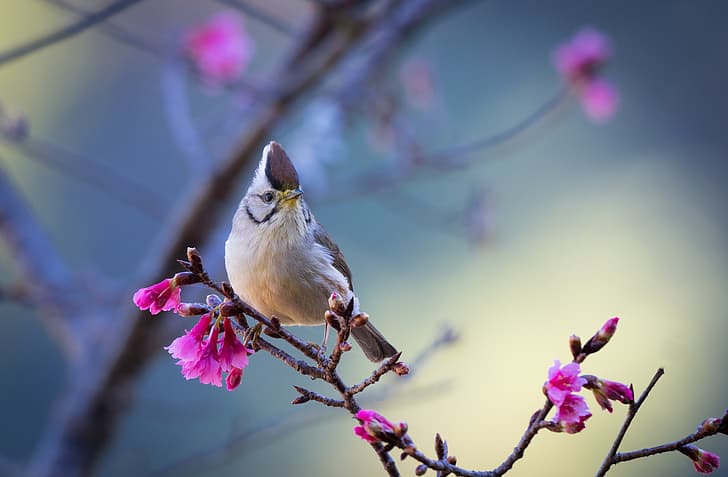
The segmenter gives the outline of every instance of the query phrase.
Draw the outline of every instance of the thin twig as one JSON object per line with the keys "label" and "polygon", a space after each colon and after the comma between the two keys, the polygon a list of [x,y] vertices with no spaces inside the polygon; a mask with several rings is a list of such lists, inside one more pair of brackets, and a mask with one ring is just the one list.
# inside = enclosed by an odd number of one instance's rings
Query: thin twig
{"label": "thin twig", "polygon": [[249,3],[242,0],[216,0],[220,3],[236,9],[244,13],[248,16],[257,20],[267,25],[286,36],[296,36],[290,25],[254,6]]}
{"label": "thin twig", "polygon": [[107,20],[117,14],[136,4],[143,0],[117,0],[99,11],[88,15],[71,24],[43,36],[0,53],[0,66],[21,58],[44,48],[63,41],[76,35]]}
{"label": "thin twig", "polygon": [[[165,56],[163,48],[141,38],[134,33],[122,27],[106,21],[98,26],[98,30],[117,42],[131,47],[143,52],[150,54],[155,57],[160,58]],[[84,18],[94,14],[94,13],[65,0],[44,0],[49,4]]]}
{"label": "thin twig", "polygon": [[112,197],[124,203],[157,219],[163,218],[168,211],[167,201],[155,191],[132,179],[118,173],[101,162],[89,159],[44,139],[32,136],[20,141],[13,140],[0,136],[6,144],[16,149],[30,159],[63,174],[95,187]]}
{"label": "thin twig", "polygon": [[367,378],[357,384],[350,387],[345,392],[350,395],[354,395],[363,391],[368,387],[378,382],[381,377],[391,371],[403,352],[399,352],[386,360]]}
{"label": "thin twig", "polygon": [[13,259],[23,274],[23,282],[29,285],[28,291],[32,294],[34,300],[44,311],[41,315],[47,328],[58,341],[64,350],[72,355],[77,355],[79,348],[78,338],[70,318],[74,316],[75,302],[76,279],[36,219],[35,213],[31,210],[22,194],[7,175],[4,169],[0,166],[0,234],[11,251]]}
{"label": "thin twig", "polygon": [[603,477],[616,462],[614,458],[624,437],[639,409],[661,377],[664,375],[664,369],[659,367],[650,382],[638,399],[634,403],[630,405],[627,415],[610,449],[601,465],[594,477]]}

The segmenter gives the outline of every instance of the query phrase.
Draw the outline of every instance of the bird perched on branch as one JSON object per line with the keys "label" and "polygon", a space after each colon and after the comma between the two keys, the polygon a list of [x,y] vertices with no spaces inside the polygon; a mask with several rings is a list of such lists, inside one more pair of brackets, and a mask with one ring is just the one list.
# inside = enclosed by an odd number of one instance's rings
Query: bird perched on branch
{"label": "bird perched on branch", "polygon": [[[329,307],[327,298],[335,292],[348,304],[353,298],[355,310],[358,310],[358,301],[353,291],[351,272],[340,249],[314,217],[304,200],[296,169],[284,150],[277,142],[271,142],[265,147],[254,177],[234,216],[231,231],[225,246],[225,264],[230,283],[241,298],[265,315],[277,317],[283,325],[319,325],[325,323],[324,314]],[[364,326],[352,328],[352,334],[369,360],[377,362],[398,352],[371,323],[367,322]]]}

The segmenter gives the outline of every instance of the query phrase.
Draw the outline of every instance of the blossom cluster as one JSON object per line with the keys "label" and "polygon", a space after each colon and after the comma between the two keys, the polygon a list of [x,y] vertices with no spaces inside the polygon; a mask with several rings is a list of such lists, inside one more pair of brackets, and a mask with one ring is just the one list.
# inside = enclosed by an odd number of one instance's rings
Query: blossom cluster
{"label": "blossom cluster", "polygon": [[634,398],[631,388],[621,383],[598,378],[590,375],[580,375],[581,370],[578,360],[600,349],[609,341],[615,332],[619,318],[615,317],[606,322],[594,336],[582,348],[580,343],[572,346],[575,361],[562,366],[560,360],[555,360],[553,365],[548,372],[548,378],[544,386],[544,392],[557,409],[554,417],[555,429],[564,431],[568,433],[577,433],[585,428],[585,423],[592,415],[583,396],[577,394],[583,388],[592,390],[595,398],[601,408],[611,413],[613,409],[611,401],[617,401],[627,404],[632,403]]}
{"label": "blossom cluster", "polygon": [[556,68],[579,98],[584,111],[589,118],[598,122],[602,122],[611,118],[615,112],[619,101],[618,93],[613,84],[602,78],[599,74],[602,68],[611,56],[612,49],[609,41],[601,32],[589,27],[585,27],[577,32],[570,40],[557,48],[554,54],[554,64]]}
{"label": "blossom cluster", "polygon": [[218,87],[226,85],[238,79],[245,70],[253,55],[255,48],[254,42],[247,32],[239,16],[232,12],[222,12],[213,16],[205,22],[196,26],[189,31],[184,39],[183,46],[184,53],[203,83],[212,87]]}
{"label": "blossom cluster", "polygon": [[155,315],[162,311],[173,311],[183,316],[198,312],[204,312],[196,325],[182,336],[175,339],[166,349],[181,367],[182,375],[187,379],[198,379],[202,383],[222,387],[222,372],[227,373],[226,386],[229,391],[235,389],[241,382],[244,368],[248,366],[248,356],[253,352],[239,341],[230,318],[220,316],[218,309],[181,302],[181,286],[193,283],[197,280],[194,275],[187,273],[180,273],[171,279],[165,279],[158,283],[139,290],[134,294],[133,301],[142,310],[148,310]]}

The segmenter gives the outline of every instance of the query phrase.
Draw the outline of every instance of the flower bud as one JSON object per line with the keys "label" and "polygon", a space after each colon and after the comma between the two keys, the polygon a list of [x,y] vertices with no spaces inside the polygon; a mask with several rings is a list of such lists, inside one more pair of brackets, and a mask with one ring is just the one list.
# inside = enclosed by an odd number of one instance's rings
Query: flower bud
{"label": "flower bud", "polygon": [[324,314],[325,321],[333,328],[338,331],[340,330],[340,321],[338,316],[333,312],[329,310],[326,310]]}
{"label": "flower bud", "polygon": [[190,272],[179,272],[173,277],[172,281],[172,285],[177,287],[190,285],[198,283],[202,280],[195,274]]}
{"label": "flower bud", "polygon": [[241,315],[245,312],[237,303],[227,301],[220,304],[220,312],[221,316],[225,317]]}
{"label": "flower bud", "polygon": [[415,475],[417,476],[421,476],[425,474],[427,472],[428,468],[425,464],[421,464],[417,466],[415,470]]}
{"label": "flower bud", "polygon": [[396,437],[401,437],[405,435],[407,433],[408,429],[408,424],[404,422],[399,422],[393,426],[393,432]]}
{"label": "flower bud", "polygon": [[720,429],[722,424],[722,418],[708,418],[701,423],[697,428],[697,432],[705,434],[710,435],[717,433]]}
{"label": "flower bud", "polygon": [[292,400],[291,404],[294,405],[302,404],[307,402],[311,399],[305,396],[300,396]]}
{"label": "flower bud", "polygon": [[718,455],[702,449],[693,445],[685,445],[678,448],[678,451],[690,458],[693,462],[694,467],[697,473],[706,474],[711,473],[719,467],[720,463],[720,458]]}
{"label": "flower bud", "polygon": [[339,343],[339,347],[342,352],[347,352],[351,350],[352,349],[352,345],[348,342],[346,341]]}
{"label": "flower bud", "polygon": [[204,304],[198,303],[181,303],[176,307],[176,312],[181,316],[188,317],[193,316],[197,316],[202,315],[210,311],[210,307]]}
{"label": "flower bud", "polygon": [[190,266],[191,271],[196,272],[202,272],[203,270],[202,259],[200,254],[196,248],[192,247],[187,247],[187,255]]}
{"label": "flower bud", "polygon": [[350,324],[352,328],[357,328],[366,325],[369,319],[369,315],[367,313],[361,312],[360,313],[353,317],[351,320]]}
{"label": "flower bud", "polygon": [[457,459],[456,457],[451,455],[447,457],[447,462],[452,465],[456,465],[457,463]]}
{"label": "flower bud", "polygon": [[219,306],[222,302],[221,298],[218,295],[214,294],[210,294],[206,296],[206,303],[211,307],[215,307]]}
{"label": "flower bud", "polygon": [[603,326],[598,330],[596,334],[589,339],[583,348],[583,353],[587,354],[592,354],[598,351],[609,342],[616,331],[617,324],[620,318],[616,317],[613,317],[605,322]]}
{"label": "flower bud", "polygon": [[578,356],[582,353],[582,346],[580,337],[574,334],[569,337],[569,344],[570,350],[574,359],[576,360]]}
{"label": "flower bud", "polygon": [[340,315],[344,314],[346,310],[346,306],[344,302],[340,296],[336,293],[332,293],[328,300],[329,308],[332,311]]}
{"label": "flower bud", "polygon": [[718,432],[724,434],[728,435],[728,411],[727,409],[721,419],[721,424],[719,427]]}
{"label": "flower bud", "polygon": [[408,365],[404,362],[399,362],[395,363],[392,369],[398,376],[404,376],[408,374],[409,374],[410,370]]}

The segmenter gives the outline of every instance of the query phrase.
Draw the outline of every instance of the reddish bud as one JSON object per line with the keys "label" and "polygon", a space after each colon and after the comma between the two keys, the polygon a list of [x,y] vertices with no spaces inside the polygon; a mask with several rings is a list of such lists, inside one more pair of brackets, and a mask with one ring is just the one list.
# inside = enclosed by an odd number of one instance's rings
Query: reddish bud
{"label": "reddish bud", "polygon": [[344,302],[340,296],[336,293],[332,293],[328,300],[329,308],[332,311],[340,315],[344,314],[346,310],[346,306]]}
{"label": "reddish bud", "polygon": [[325,321],[333,328],[338,331],[340,330],[340,321],[338,316],[333,312],[329,310],[326,310],[324,314]]}
{"label": "reddish bud", "polygon": [[226,301],[220,305],[220,314],[224,317],[242,315],[244,312],[243,308],[234,302]]}
{"label": "reddish bud", "polygon": [[698,432],[710,435],[714,434],[720,431],[722,423],[722,418],[708,418],[701,423],[697,428]]}
{"label": "reddish bud", "polygon": [[401,437],[405,435],[407,433],[408,429],[408,424],[404,422],[399,422],[393,426],[393,431],[395,436],[397,437]]}
{"label": "reddish bud", "polygon": [[190,272],[179,272],[173,277],[172,281],[172,285],[177,287],[190,285],[198,283],[202,280],[195,274]]}
{"label": "reddish bud", "polygon": [[361,327],[366,325],[369,319],[369,315],[367,313],[361,312],[360,313],[353,317],[351,320],[350,324],[352,328],[356,328]]}
{"label": "reddish bud", "polygon": [[311,399],[305,396],[300,396],[292,400],[291,404],[294,405],[302,404],[307,402]]}
{"label": "reddish bud", "polygon": [[197,316],[202,315],[210,311],[210,307],[204,304],[198,303],[181,303],[176,307],[176,312],[181,316],[188,317],[193,316]]}
{"label": "reddish bud", "polygon": [[452,465],[456,465],[457,463],[457,458],[454,456],[448,456],[447,458],[447,462]]}
{"label": "reddish bud", "polygon": [[187,247],[187,255],[190,266],[191,271],[196,272],[202,272],[203,270],[202,259],[200,254],[196,248],[192,247]]}
{"label": "reddish bud", "polygon": [[583,353],[587,354],[592,354],[598,351],[610,341],[616,330],[619,319],[617,316],[606,321],[602,327],[598,330],[596,334],[589,339],[583,348]]}
{"label": "reddish bud", "polygon": [[570,350],[574,359],[576,359],[582,352],[582,345],[580,337],[574,334],[569,337],[569,344]]}
{"label": "reddish bud", "polygon": [[340,348],[342,352],[347,352],[351,350],[352,349],[352,345],[348,342],[346,341],[339,343],[339,348]]}
{"label": "reddish bud", "polygon": [[410,369],[406,362],[398,362],[396,363],[395,363],[392,369],[398,376],[404,376],[410,373]]}
{"label": "reddish bud", "polygon": [[693,445],[686,445],[678,448],[678,451],[690,458],[693,462],[694,467],[697,473],[706,474],[712,473],[714,471],[719,468],[720,462],[720,458],[718,455],[702,449]]}

